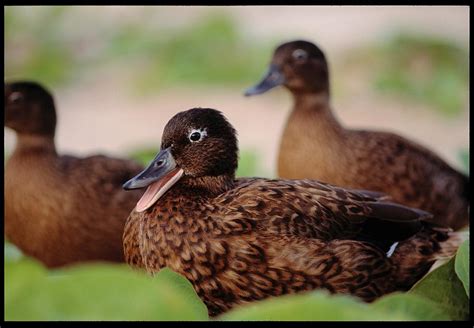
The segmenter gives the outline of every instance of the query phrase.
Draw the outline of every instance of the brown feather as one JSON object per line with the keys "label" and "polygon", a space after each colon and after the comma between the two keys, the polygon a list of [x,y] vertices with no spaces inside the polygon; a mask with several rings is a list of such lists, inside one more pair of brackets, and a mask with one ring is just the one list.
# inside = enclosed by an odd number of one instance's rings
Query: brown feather
{"label": "brown feather", "polygon": [[[112,158],[100,155],[84,158],[69,156],[58,156],[54,142],[54,125],[50,125],[53,116],[47,112],[53,112],[55,118],[54,107],[48,108],[38,105],[53,102],[40,100],[51,96],[37,84],[14,83],[5,85],[6,126],[13,128],[17,133],[17,144],[5,167],[5,215],[4,224],[6,238],[20,248],[25,254],[35,257],[49,267],[55,267],[85,261],[124,261],[122,237],[125,220],[139,199],[141,192],[126,193],[121,187],[124,182],[142,170],[142,166],[130,160]],[[12,104],[8,98],[14,92],[22,92],[25,102]],[[40,109],[35,113],[35,107]]]}
{"label": "brown feather", "polygon": [[[333,114],[330,104],[329,80],[327,63],[323,53],[315,44],[303,41],[296,41],[286,43],[278,47],[273,56],[272,63],[278,66],[286,79],[284,86],[293,94],[294,104],[283,132],[278,155],[278,176],[287,179],[315,179],[350,188],[374,190],[389,194],[393,201],[430,212],[434,215],[433,223],[458,229],[469,224],[468,211],[468,178],[451,167],[433,152],[414,142],[393,133],[350,129],[342,126]],[[308,61],[296,62],[291,57],[296,48],[308,51]]]}
{"label": "brown feather", "polygon": [[[205,112],[208,119],[221,129],[229,124],[217,111],[209,116],[209,109],[194,109],[172,118],[174,129],[166,129],[162,139],[164,145],[177,145],[171,153],[176,162],[188,164],[179,168],[192,173],[179,181],[150,207],[142,212],[133,211],[128,218],[124,232],[124,249],[127,262],[134,267],[140,268],[154,274],[164,267],[168,267],[186,277],[206,304],[210,315],[217,315],[238,305],[269,297],[322,288],[334,293],[352,294],[366,301],[371,301],[384,294],[406,288],[426,273],[449,236],[441,236],[421,221],[428,216],[426,212],[389,202],[379,193],[351,190],[312,180],[274,180],[259,178],[229,180],[234,173],[228,172],[228,178],[206,175],[192,176],[193,172],[214,172],[213,162],[224,168],[227,162],[231,168],[238,151],[214,151],[225,144],[236,150],[235,137],[220,137],[211,128],[207,130],[210,141],[203,139],[199,147],[186,141],[188,128]],[[386,255],[386,243],[400,241],[394,257]],[[442,253],[454,253],[459,242],[453,241],[456,246]],[[199,160],[188,161],[187,155]],[[417,263],[423,264],[417,269]]]}

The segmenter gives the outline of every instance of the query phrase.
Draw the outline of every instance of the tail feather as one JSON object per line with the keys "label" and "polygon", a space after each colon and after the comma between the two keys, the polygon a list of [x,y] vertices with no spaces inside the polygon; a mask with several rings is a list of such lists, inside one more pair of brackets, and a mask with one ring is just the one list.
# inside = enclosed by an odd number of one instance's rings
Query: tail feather
{"label": "tail feather", "polygon": [[361,224],[361,230],[358,235],[358,240],[369,241],[377,245],[386,252],[390,247],[394,242],[406,240],[420,231],[423,227],[425,221],[433,216],[429,213],[418,209],[405,206],[396,203],[384,201],[368,202],[364,204],[368,209],[367,213],[364,213],[367,219]]}
{"label": "tail feather", "polygon": [[446,262],[455,255],[458,248],[468,236],[465,232],[453,232],[448,228],[443,228],[426,225],[421,231],[412,237],[400,243],[393,253],[391,257],[397,269],[395,276],[396,286],[398,290],[407,290],[432,269],[435,264],[437,267]]}

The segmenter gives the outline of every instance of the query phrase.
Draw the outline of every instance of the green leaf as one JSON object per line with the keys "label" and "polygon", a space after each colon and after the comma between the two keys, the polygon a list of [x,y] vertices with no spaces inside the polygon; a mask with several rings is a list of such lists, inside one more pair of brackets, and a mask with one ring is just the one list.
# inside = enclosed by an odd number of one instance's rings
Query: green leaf
{"label": "green leaf", "polygon": [[428,274],[413,286],[409,293],[415,294],[431,300],[437,303],[440,308],[442,308],[445,313],[450,316],[451,320],[469,320],[469,300],[467,297],[462,284],[455,273],[454,266],[455,259],[453,257],[451,260]]}
{"label": "green leaf", "polygon": [[190,285],[184,278],[167,269],[163,270],[153,278],[141,272],[134,271],[125,265],[95,264],[88,264],[55,271],[51,274],[37,279],[27,285],[15,283],[17,278],[13,273],[21,272],[25,268],[14,265],[10,265],[9,273],[6,277],[6,286],[10,286],[5,293],[5,320],[138,320],[142,321],[153,320],[208,320],[207,310]]}
{"label": "green leaf", "polygon": [[455,271],[457,275],[461,281],[468,297],[470,297],[469,292],[469,240],[466,240],[460,247],[457,252],[455,263]]}
{"label": "green leaf", "polygon": [[393,314],[408,315],[414,320],[436,321],[445,320],[450,320],[450,316],[443,312],[443,309],[435,302],[429,299],[424,298],[415,294],[397,293],[393,293],[379,299],[370,305],[371,308],[378,310],[384,310]]}
{"label": "green leaf", "polygon": [[176,294],[179,294],[180,299],[184,301],[188,302],[190,309],[191,307],[193,312],[202,317],[202,320],[208,320],[208,313],[207,308],[204,303],[200,300],[191,283],[184,277],[168,268],[164,268],[159,271],[155,278],[165,283],[165,281],[175,289]]}
{"label": "green leaf", "polygon": [[5,317],[7,321],[8,313],[11,308],[10,304],[13,304],[15,299],[19,297],[23,297],[28,298],[32,296],[29,293],[30,288],[34,287],[34,285],[39,283],[43,280],[47,273],[47,270],[38,262],[24,257],[20,259],[9,260],[5,257],[4,272],[5,272],[4,281],[5,291],[4,289],[5,311]]}
{"label": "green leaf", "polygon": [[369,305],[358,300],[350,296],[340,295],[330,295],[324,291],[315,291],[307,293],[295,295],[289,295],[272,298],[244,305],[234,309],[218,317],[217,320],[276,320],[281,321],[296,320],[300,321],[313,320],[331,321],[376,320],[382,321],[391,320],[410,320],[410,317],[400,312],[396,313],[378,309],[374,311]]}

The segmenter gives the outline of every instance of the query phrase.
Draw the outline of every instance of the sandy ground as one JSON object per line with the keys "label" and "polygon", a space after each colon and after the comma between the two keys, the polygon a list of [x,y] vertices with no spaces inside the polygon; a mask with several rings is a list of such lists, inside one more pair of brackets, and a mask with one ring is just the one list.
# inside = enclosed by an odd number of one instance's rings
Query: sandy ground
{"label": "sandy ground", "polygon": [[[211,107],[222,110],[239,132],[240,149],[255,149],[261,156],[262,174],[272,177],[275,173],[275,161],[281,133],[291,105],[291,98],[285,90],[279,89],[258,97],[244,98],[240,89],[202,88],[174,89],[160,92],[156,96],[142,99],[131,98],[123,82],[110,73],[89,77],[70,88],[55,90],[58,113],[57,145],[60,152],[74,153],[82,155],[100,152],[121,156],[138,147],[146,146],[159,147],[159,141],[164,125],[176,112],[194,107]],[[383,7],[373,8],[328,6],[322,7],[240,7],[224,8],[235,16],[250,38],[279,38],[283,40],[299,37],[310,39],[323,46],[332,65],[337,65],[337,58],[353,47],[382,37],[397,26],[449,37],[467,48],[469,40],[469,12],[467,7],[442,8],[438,7]],[[393,131],[410,138],[432,149],[455,167],[460,167],[458,150],[469,146],[469,117],[468,103],[463,114],[455,119],[447,119],[437,114],[430,108],[380,96],[370,91],[368,87],[359,87],[340,96],[334,95],[333,104],[336,114],[343,123],[350,127],[364,127]],[[163,7],[158,10],[160,18],[168,17],[169,23],[178,24],[188,22],[210,9],[205,7],[195,7],[191,10]],[[101,18],[103,23],[112,22],[114,18],[137,19],[132,10],[114,6]],[[5,148],[10,151],[14,145],[14,134],[5,128]],[[102,16],[101,8],[84,7],[79,10]],[[336,84],[346,77],[339,72],[332,80]],[[266,68],[262,66],[262,71],[255,74],[259,77]],[[257,81],[249,81],[249,85]]]}

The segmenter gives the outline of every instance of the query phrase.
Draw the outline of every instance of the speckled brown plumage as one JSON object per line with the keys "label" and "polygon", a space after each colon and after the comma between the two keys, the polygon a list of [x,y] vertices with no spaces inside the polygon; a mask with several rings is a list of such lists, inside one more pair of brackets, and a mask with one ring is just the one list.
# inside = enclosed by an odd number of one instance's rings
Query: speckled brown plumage
{"label": "speckled brown plumage", "polygon": [[[421,221],[430,214],[387,201],[385,196],[376,192],[346,189],[312,180],[234,179],[237,142],[234,134],[215,132],[215,127],[233,132],[233,128],[220,113],[214,110],[198,108],[176,114],[165,127],[160,154],[170,151],[177,166],[184,171],[184,175],[148,209],[139,212],[135,209],[128,218],[124,232],[124,248],[126,260],[131,266],[155,273],[165,266],[183,275],[189,280],[208,307],[210,315],[216,315],[237,305],[272,296],[323,288],[335,293],[348,293],[370,301],[386,293],[408,288],[428,270],[439,254],[453,254],[457,245],[446,229],[433,229]],[[140,181],[164,175],[158,171],[166,164],[167,159],[159,155],[144,172],[127,183],[125,187],[142,186]],[[188,130],[205,129],[207,135],[198,142],[188,142]],[[387,256],[386,251],[396,241],[401,241],[392,256]],[[447,240],[451,241],[449,249],[444,246]],[[413,273],[422,262],[422,269]]]}
{"label": "speckled brown plumage", "polygon": [[5,126],[14,129],[17,135],[17,144],[5,167],[4,225],[6,238],[17,246],[25,253],[36,258],[49,267],[55,267],[83,261],[124,261],[122,239],[124,222],[140,196],[139,192],[128,193],[122,190],[121,185],[143,168],[133,161],[112,158],[100,155],[83,158],[68,156],[59,156],[56,152],[54,137],[56,117],[53,99],[49,93],[38,84],[29,82],[5,83]]}
{"label": "speckled brown plumage", "polygon": [[[294,104],[283,132],[278,157],[278,174],[280,178],[295,179],[311,178],[342,186],[380,191],[389,194],[394,201],[410,206],[423,209],[434,214],[434,222],[457,229],[468,224],[468,183],[468,177],[452,168],[433,152],[411,141],[392,133],[349,129],[341,125],[332,112],[330,101],[329,73],[325,57],[321,50],[313,44],[305,41],[296,41],[283,44],[276,49],[272,61],[273,74],[249,91],[248,95],[262,93],[278,85],[284,85],[293,94]],[[270,83],[277,75],[282,77],[278,82]]]}

